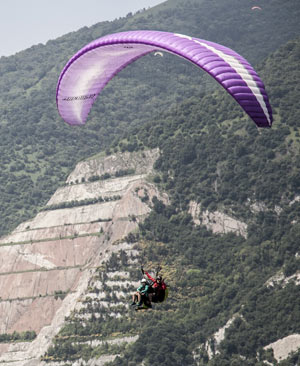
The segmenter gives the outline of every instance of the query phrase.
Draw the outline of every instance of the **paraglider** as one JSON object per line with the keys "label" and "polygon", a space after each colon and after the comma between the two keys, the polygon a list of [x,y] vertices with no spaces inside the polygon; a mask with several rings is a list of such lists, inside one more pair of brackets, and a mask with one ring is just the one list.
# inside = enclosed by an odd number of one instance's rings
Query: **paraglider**
{"label": "paraglider", "polygon": [[258,6],[254,6],[253,5],[252,10],[262,10],[262,8]]}
{"label": "paraglider", "polygon": [[167,32],[144,30],[146,31],[130,31],[107,35],[90,43],[77,52],[68,62],[61,73],[57,85],[56,98],[59,114],[69,125],[81,125],[85,124],[90,110],[97,97],[107,83],[129,64],[152,52],[168,52],[186,59],[209,74],[224,87],[227,92],[237,101],[258,127],[272,127],[272,111],[264,85],[262,81],[253,68],[244,58],[231,49],[216,43],[184,35]]}
{"label": "paraglider", "polygon": [[159,275],[159,271],[158,269],[154,278],[146,271],[145,272],[142,265],[141,267],[142,275],[147,277],[148,279],[142,278],[141,283],[137,290],[132,296],[132,301],[131,306],[135,306],[135,310],[148,309],[152,309],[152,303],[163,303],[168,297],[169,289],[161,275]]}
{"label": "paraglider", "polygon": [[159,56],[163,57],[163,53],[161,52],[156,52],[155,51],[154,56]]}

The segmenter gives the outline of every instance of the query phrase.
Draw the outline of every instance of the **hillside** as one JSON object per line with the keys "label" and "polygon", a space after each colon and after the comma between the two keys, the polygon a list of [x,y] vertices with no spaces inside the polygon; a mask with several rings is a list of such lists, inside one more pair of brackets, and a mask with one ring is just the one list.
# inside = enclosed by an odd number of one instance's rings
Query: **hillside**
{"label": "hillside", "polygon": [[[248,1],[228,0],[223,5],[218,1],[166,1],[155,8],[109,22],[101,22],[89,28],[84,28],[49,42],[45,45],[40,44],[10,57],[1,57],[0,62],[0,132],[2,137],[0,147],[0,159],[1,165],[0,180],[2,188],[0,202],[2,209],[0,215],[0,235],[7,233],[21,222],[35,215],[37,207],[43,206],[79,160],[83,159],[108,148],[114,140],[118,139],[129,126],[141,126],[153,118],[189,97],[201,98],[206,91],[216,87],[212,80],[185,62],[169,55],[158,59],[150,55],[122,72],[104,91],[92,111],[88,125],[82,129],[71,129],[62,122],[57,113],[55,103],[55,89],[60,71],[69,58],[85,44],[105,34],[132,29],[156,29],[183,33],[218,42],[233,48],[247,58],[255,65],[280,45],[293,38],[299,33],[299,6],[297,0],[291,0],[283,6],[282,1],[274,0],[265,4],[262,12],[253,12]],[[134,137],[127,145],[136,148]]]}

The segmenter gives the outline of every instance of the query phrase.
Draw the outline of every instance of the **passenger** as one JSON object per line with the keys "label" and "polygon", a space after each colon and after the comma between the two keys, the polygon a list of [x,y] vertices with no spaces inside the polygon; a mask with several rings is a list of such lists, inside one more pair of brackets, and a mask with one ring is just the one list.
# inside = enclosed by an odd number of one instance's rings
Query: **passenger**
{"label": "passenger", "polygon": [[138,305],[136,306],[141,306],[143,303],[143,299],[148,299],[149,291],[149,285],[147,284],[147,280],[143,278],[141,281],[141,285],[138,288],[136,292],[132,295],[132,299],[133,301],[131,305],[131,306]]}

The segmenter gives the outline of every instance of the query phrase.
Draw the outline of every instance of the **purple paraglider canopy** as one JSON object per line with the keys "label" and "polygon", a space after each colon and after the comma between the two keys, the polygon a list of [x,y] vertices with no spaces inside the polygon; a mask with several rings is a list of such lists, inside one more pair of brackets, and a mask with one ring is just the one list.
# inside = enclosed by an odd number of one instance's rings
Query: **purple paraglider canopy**
{"label": "purple paraglider canopy", "polygon": [[62,118],[71,125],[83,125],[96,98],[108,82],[119,72],[128,65],[143,56],[151,52],[168,52],[182,57],[190,61],[208,73],[226,89],[248,114],[258,127],[272,127],[272,111],[264,85],[262,81],[253,68],[244,58],[232,50],[219,44],[180,34],[175,34],[167,32],[141,30],[139,31],[131,31],[107,35],[92,42],[80,50],[71,58],[62,71],[58,81],[56,96],[58,110]]}

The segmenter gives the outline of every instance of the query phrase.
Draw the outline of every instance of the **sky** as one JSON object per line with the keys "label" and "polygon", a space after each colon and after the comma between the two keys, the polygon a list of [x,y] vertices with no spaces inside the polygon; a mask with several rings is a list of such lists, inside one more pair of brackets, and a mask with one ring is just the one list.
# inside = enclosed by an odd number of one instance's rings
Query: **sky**
{"label": "sky", "polygon": [[147,9],[165,1],[163,0],[6,0],[0,0],[0,56],[9,56],[37,44],[41,43],[45,44],[48,40],[57,38],[65,34],[79,29],[85,26],[89,26],[102,21],[107,21],[126,16],[129,12],[133,13],[144,8]]}

